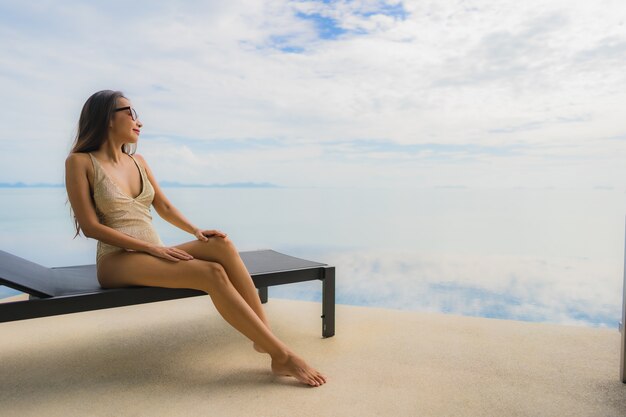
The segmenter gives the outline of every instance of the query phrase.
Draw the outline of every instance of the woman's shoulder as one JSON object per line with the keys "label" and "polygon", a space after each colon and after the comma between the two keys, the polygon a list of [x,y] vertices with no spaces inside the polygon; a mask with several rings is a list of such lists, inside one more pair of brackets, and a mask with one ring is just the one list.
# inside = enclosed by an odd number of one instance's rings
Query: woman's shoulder
{"label": "woman's shoulder", "polygon": [[84,166],[88,161],[90,164],[90,155],[85,152],[72,152],[67,156],[66,161],[66,165],[67,167],[71,166],[76,167]]}
{"label": "woman's shoulder", "polygon": [[148,165],[144,157],[140,154],[138,154],[136,153],[132,155],[143,167],[145,169],[149,169]]}
{"label": "woman's shoulder", "polygon": [[65,163],[66,171],[72,174],[86,174],[90,180],[94,177],[94,168],[89,154],[85,152],[71,152],[67,157]]}

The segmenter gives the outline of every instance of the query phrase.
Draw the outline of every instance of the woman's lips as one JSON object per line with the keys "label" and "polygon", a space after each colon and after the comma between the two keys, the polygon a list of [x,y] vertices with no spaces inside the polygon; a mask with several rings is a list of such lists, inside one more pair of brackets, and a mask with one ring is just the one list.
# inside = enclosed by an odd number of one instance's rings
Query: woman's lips
{"label": "woman's lips", "polygon": [[140,130],[136,129],[133,129],[133,131],[134,131],[138,134],[140,134]]}

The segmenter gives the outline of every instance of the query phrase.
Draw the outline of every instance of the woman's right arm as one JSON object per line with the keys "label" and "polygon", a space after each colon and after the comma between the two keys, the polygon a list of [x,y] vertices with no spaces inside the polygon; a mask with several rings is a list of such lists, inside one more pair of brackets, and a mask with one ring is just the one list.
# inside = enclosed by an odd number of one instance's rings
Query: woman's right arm
{"label": "woman's right arm", "polygon": [[186,258],[187,253],[179,250],[171,250],[175,248],[158,247],[154,245],[126,234],[104,225],[99,222],[91,195],[87,172],[90,161],[81,154],[73,153],[67,157],[65,164],[65,179],[67,192],[69,200],[79,225],[86,237],[92,238],[114,246],[144,252],[175,261]]}

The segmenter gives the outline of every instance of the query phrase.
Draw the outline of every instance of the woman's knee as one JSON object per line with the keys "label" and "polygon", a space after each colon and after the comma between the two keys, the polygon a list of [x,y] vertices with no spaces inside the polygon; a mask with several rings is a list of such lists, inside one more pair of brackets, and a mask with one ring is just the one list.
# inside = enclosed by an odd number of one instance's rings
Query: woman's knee
{"label": "woman's knee", "polygon": [[216,236],[214,243],[216,243],[220,249],[221,249],[227,252],[238,253],[235,245],[233,241],[228,237],[223,238],[217,237]]}
{"label": "woman's knee", "polygon": [[221,288],[230,285],[230,281],[226,272],[223,266],[219,263],[215,262],[201,261],[200,266],[202,268],[202,272],[204,276],[204,279],[209,288]]}
{"label": "woman's knee", "polygon": [[208,253],[209,259],[222,265],[227,266],[234,260],[236,260],[239,256],[237,249],[232,241],[227,237],[225,238],[214,238],[217,239],[211,242],[212,246]]}

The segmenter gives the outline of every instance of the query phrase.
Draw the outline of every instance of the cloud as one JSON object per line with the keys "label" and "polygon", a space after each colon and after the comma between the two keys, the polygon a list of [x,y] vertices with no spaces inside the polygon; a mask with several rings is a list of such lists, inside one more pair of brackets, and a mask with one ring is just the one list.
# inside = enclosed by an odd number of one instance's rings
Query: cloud
{"label": "cloud", "polygon": [[[442,1],[416,2],[382,1],[337,2],[244,0],[166,4],[112,2],[104,6],[77,2],[27,4],[7,1],[0,6],[0,86],[10,99],[0,104],[0,142],[17,152],[19,148],[6,142],[28,142],[37,168],[31,175],[13,164],[0,169],[0,181],[41,179],[62,174],[49,168],[50,149],[67,149],[83,101],[96,89],[119,88],[131,98],[145,124],[144,133],[176,144],[188,140],[187,148],[193,153],[228,142],[239,143],[248,159],[237,159],[252,173],[267,169],[270,162],[285,169],[271,174],[287,179],[293,166],[312,164],[318,171],[299,178],[309,185],[356,184],[365,178],[375,183],[383,183],[365,169],[356,172],[354,161],[371,165],[370,172],[397,161],[396,177],[388,175],[384,181],[409,185],[408,178],[424,177],[414,158],[416,154],[454,157],[443,150],[458,147],[460,168],[455,169],[448,158],[429,168],[438,171],[433,177],[452,174],[452,182],[469,186],[506,184],[496,175],[470,174],[464,165],[478,153],[494,167],[508,166],[512,148],[516,150],[517,166],[538,172],[536,178],[518,176],[510,186],[572,186],[587,181],[577,166],[563,167],[568,174],[554,176],[553,162],[558,164],[559,155],[595,155],[588,163],[590,172],[600,171],[606,163],[618,170],[611,176],[596,173],[594,181],[622,186],[626,168],[616,163],[625,153],[600,138],[624,136],[620,107],[626,94],[614,88],[626,81],[619,61],[624,61],[623,4],[612,0],[599,5],[580,2],[476,2]],[[252,152],[255,142],[277,141],[289,149],[264,162]],[[179,181],[179,171],[163,166],[161,177]],[[387,149],[360,151],[374,140],[390,144]],[[339,149],[340,142],[350,154],[341,159],[325,158]],[[549,146],[554,158],[536,159]],[[440,147],[413,153],[412,147]],[[198,169],[193,182],[199,182],[205,173]],[[232,181],[241,180],[242,172],[232,172]],[[362,141],[364,147],[350,145]]]}

